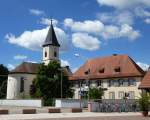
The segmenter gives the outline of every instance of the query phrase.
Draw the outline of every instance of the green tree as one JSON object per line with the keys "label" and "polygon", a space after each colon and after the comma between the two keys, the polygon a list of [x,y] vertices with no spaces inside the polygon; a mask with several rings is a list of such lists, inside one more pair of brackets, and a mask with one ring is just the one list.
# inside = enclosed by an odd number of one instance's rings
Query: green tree
{"label": "green tree", "polygon": [[0,64],[0,99],[5,98],[6,98],[7,86],[7,80],[9,71],[8,71],[7,67],[3,66],[5,65]]}
{"label": "green tree", "polygon": [[95,88],[89,88],[89,98],[92,99],[101,99],[104,93],[104,92],[102,88],[97,88],[93,87]]}
{"label": "green tree", "polygon": [[[33,90],[34,91],[30,90],[31,92],[29,93],[32,93],[31,96],[41,98],[44,100],[44,105],[51,105],[52,103],[51,104],[52,99],[59,98],[61,97],[61,70],[60,63],[56,61],[51,61],[47,66],[43,64],[40,65],[38,71],[37,75],[33,83],[34,86],[32,86]],[[73,93],[68,79],[68,75],[67,77],[62,69],[62,90],[63,92],[62,96],[63,98],[72,97],[73,95]]]}
{"label": "green tree", "polygon": [[150,94],[148,93],[141,93],[141,96],[138,100],[141,111],[148,111],[149,110],[150,102]]}

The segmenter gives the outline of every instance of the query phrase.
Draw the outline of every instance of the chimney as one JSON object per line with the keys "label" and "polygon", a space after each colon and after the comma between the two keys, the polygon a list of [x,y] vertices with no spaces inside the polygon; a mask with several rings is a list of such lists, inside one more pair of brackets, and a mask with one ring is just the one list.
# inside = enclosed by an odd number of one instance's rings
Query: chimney
{"label": "chimney", "polygon": [[117,56],[119,54],[113,54],[113,56]]}
{"label": "chimney", "polygon": [[68,68],[66,69],[69,69],[69,66],[68,65],[64,67]]}
{"label": "chimney", "polygon": [[150,71],[150,67],[149,65],[148,71]]}

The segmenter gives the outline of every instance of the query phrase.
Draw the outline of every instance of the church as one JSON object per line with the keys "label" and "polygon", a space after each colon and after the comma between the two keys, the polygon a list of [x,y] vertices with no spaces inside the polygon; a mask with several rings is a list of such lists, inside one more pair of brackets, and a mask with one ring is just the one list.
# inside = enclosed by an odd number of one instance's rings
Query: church
{"label": "church", "polygon": [[[22,64],[21,64],[11,71],[10,72],[8,76],[7,87],[7,99],[18,99],[23,97],[24,96],[28,96],[29,94],[30,88],[32,84],[32,82],[36,76],[38,68],[40,64],[40,63],[23,62]],[[49,65],[48,64],[51,60],[55,60],[60,62],[59,57],[59,49],[60,45],[58,41],[51,21],[51,24],[49,29],[48,32],[46,39],[42,47],[43,47],[43,62],[45,65]],[[62,67],[63,70],[66,75],[70,75],[72,74],[70,69],[69,66],[65,66],[67,67]]]}

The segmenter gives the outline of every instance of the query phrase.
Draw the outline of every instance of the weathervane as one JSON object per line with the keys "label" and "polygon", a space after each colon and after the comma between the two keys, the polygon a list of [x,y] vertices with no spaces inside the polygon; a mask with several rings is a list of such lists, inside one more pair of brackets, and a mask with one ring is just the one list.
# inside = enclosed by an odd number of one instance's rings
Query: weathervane
{"label": "weathervane", "polygon": [[52,26],[53,19],[51,19],[51,24]]}
{"label": "weathervane", "polygon": [[50,22],[51,20],[51,24],[52,26],[53,19],[51,15]]}

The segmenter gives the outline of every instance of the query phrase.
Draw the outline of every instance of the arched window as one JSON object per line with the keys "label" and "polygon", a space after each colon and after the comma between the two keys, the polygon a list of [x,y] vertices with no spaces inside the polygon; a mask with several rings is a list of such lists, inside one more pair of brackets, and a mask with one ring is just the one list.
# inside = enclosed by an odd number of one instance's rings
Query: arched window
{"label": "arched window", "polygon": [[47,52],[45,52],[45,57],[47,57]]}
{"label": "arched window", "polygon": [[57,52],[55,51],[54,53],[54,57],[57,57]]}
{"label": "arched window", "polygon": [[25,78],[23,77],[21,77],[20,82],[20,91],[21,93],[24,92],[24,82]]}

